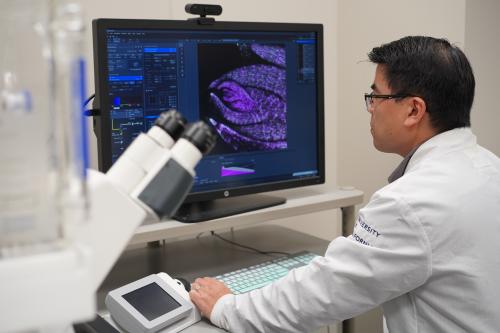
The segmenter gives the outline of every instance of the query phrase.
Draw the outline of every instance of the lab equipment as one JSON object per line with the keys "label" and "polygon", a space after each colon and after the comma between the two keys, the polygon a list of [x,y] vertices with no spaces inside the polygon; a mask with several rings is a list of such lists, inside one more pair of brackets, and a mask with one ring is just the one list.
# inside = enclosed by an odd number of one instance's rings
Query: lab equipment
{"label": "lab equipment", "polygon": [[248,267],[244,267],[240,269],[217,276],[215,278],[225,283],[228,288],[235,294],[245,293],[268,285],[286,275],[287,275],[290,270],[307,265],[311,261],[319,255],[306,251],[302,251],[290,255],[274,259],[255,265]]}
{"label": "lab equipment", "polygon": [[195,174],[194,168],[201,159],[203,155],[211,150],[215,144],[216,138],[210,127],[201,121],[188,125],[181,137],[171,150],[171,157],[162,157],[149,173],[144,178],[131,193],[131,196],[138,199],[152,209],[159,218],[168,217],[172,216],[179,208],[183,200],[172,200],[171,197],[176,197],[185,198],[192,185]]}
{"label": "lab equipment", "polygon": [[81,47],[83,28],[80,5],[74,1],[25,0],[21,1],[6,0],[0,2],[0,38],[3,44],[0,54],[0,253],[7,257],[55,249],[64,237],[63,233],[73,224],[84,223],[88,208],[85,186],[87,159],[85,122],[81,113],[81,103],[85,89],[83,51]]}
{"label": "lab equipment", "polygon": [[[91,203],[88,222],[81,224],[76,224],[69,230],[64,243],[52,251],[29,256],[0,258],[0,305],[1,333],[42,327],[51,332],[64,332],[71,322],[91,318],[95,310],[93,295],[126,245],[130,236],[138,225],[145,221],[157,221],[161,218],[173,214],[176,208],[181,204],[191,185],[195,165],[201,159],[202,153],[210,151],[214,143],[214,136],[209,127],[199,122],[192,125],[173,146],[171,151],[164,149],[164,153],[158,155],[157,167],[152,169],[129,195],[113,183],[106,175],[96,171],[88,170],[88,191]],[[71,295],[75,302],[67,302],[67,295]],[[21,312],[25,319],[19,320]],[[108,218],[111,211],[114,218]],[[158,181],[158,186],[150,185]]]}
{"label": "lab equipment", "polygon": [[[176,208],[181,204],[191,185],[195,165],[201,159],[202,153],[210,151],[214,144],[214,135],[208,126],[199,122],[191,125],[170,151],[164,148],[164,153],[158,155],[157,168],[152,168],[129,194],[113,183],[107,175],[96,171],[88,170],[88,191],[91,204],[87,223],[73,225],[64,243],[52,251],[30,256],[7,258],[0,258],[0,305],[1,333],[42,327],[51,332],[63,332],[71,322],[91,318],[95,310],[93,295],[126,245],[130,236],[138,225],[145,221],[157,221],[161,218],[173,214]],[[71,295],[75,302],[67,302],[67,295]],[[25,319],[19,320],[20,312]],[[111,211],[114,218],[108,218]],[[160,183],[153,187],[154,182]]]}
{"label": "lab equipment", "polygon": [[204,119],[216,129],[219,140],[214,150],[199,163],[191,192],[175,218],[189,222],[210,219],[283,203],[286,199],[263,195],[241,196],[275,190],[324,183],[323,27],[319,24],[253,23],[243,22],[219,22],[203,25],[192,21],[107,19],[93,20],[95,83],[95,102],[93,107],[101,111],[94,118],[94,128],[98,141],[99,170],[105,171],[110,168],[137,133],[149,129],[160,111],[175,107],[191,121]]}
{"label": "lab equipment", "polygon": [[165,273],[150,275],[109,292],[106,297],[105,302],[111,316],[110,323],[115,324],[126,332],[140,332],[151,333],[159,331],[171,333],[177,332],[199,321],[201,317],[198,311],[191,302],[189,296],[182,283],[173,279]]}
{"label": "lab equipment", "polygon": [[147,133],[140,133],[128,148],[108,171],[107,174],[110,180],[127,193],[130,193],[144,177],[155,165],[159,158],[165,154],[165,150],[170,149],[179,138],[185,128],[187,122],[183,116],[175,110],[171,110],[161,114],[155,121],[153,126],[149,129]]}

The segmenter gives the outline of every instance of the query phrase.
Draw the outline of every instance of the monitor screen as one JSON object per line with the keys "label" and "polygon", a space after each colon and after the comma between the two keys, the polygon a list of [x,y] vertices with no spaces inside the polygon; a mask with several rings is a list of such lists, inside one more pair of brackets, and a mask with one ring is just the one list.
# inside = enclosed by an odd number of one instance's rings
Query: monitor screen
{"label": "monitor screen", "polygon": [[319,24],[216,22],[212,25],[200,25],[195,22],[179,21],[101,19],[93,21],[96,107],[101,110],[94,127],[98,139],[99,169],[105,172],[140,132],[147,131],[161,112],[176,108],[190,121],[203,120],[212,126],[218,137],[216,147],[197,164],[194,185],[186,201],[208,200],[226,196],[246,194],[323,183],[324,172],[323,29]]}

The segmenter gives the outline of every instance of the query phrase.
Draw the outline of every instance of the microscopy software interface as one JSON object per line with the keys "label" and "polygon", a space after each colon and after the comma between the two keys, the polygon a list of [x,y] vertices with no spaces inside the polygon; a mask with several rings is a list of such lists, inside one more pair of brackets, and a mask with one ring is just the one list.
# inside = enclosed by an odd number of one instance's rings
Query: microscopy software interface
{"label": "microscopy software interface", "polygon": [[203,120],[212,125],[218,136],[218,143],[211,153],[202,160],[197,168],[194,190],[204,191],[219,188],[223,183],[226,187],[315,176],[318,172],[318,128],[316,66],[316,32],[189,31],[175,30],[139,30],[109,29],[107,35],[108,98],[111,122],[111,144],[112,162],[116,160],[128,145],[140,132],[148,130],[161,112],[171,109],[177,109],[190,121]]}

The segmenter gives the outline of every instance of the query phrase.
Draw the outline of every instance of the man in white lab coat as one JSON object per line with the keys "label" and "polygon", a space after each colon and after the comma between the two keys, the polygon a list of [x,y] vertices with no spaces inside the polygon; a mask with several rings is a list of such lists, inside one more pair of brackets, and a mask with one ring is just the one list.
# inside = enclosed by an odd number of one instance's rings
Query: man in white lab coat
{"label": "man in white lab coat", "polygon": [[197,278],[190,293],[191,298],[205,316],[218,326],[234,332],[306,332],[327,324],[353,317],[382,304],[390,332],[499,332],[500,326],[500,158],[476,144],[476,138],[470,129],[470,111],[474,96],[475,80],[469,63],[462,51],[445,40],[428,37],[406,37],[373,49],[368,58],[377,65],[371,93],[365,95],[374,147],[383,152],[398,154],[405,158],[389,178],[389,184],[375,193],[365,207],[361,209],[352,236],[334,238],[323,257],[316,258],[307,266],[294,270],[285,277],[271,285],[242,295],[234,295],[220,282],[210,278]]}

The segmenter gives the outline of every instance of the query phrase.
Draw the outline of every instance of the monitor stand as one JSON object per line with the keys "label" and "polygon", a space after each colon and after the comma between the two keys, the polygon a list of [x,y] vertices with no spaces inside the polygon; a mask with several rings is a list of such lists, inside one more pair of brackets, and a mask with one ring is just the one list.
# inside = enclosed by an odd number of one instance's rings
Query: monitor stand
{"label": "monitor stand", "polygon": [[199,222],[242,213],[259,209],[275,206],[286,202],[286,198],[260,194],[256,194],[252,195],[248,195],[232,197],[192,203],[186,203],[181,206],[173,218],[181,222],[188,223]]}

